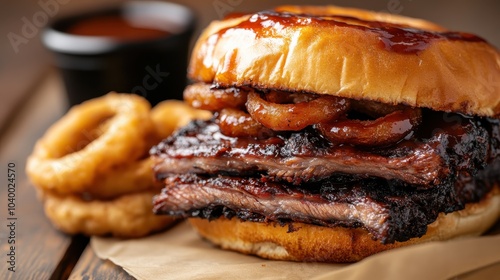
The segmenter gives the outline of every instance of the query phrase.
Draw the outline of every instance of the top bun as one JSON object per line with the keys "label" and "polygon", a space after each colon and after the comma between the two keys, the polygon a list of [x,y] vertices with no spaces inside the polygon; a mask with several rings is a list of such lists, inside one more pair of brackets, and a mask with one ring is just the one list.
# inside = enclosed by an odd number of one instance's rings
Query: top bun
{"label": "top bun", "polygon": [[217,84],[223,87],[234,86],[251,86],[257,88],[308,92],[333,95],[361,100],[369,100],[392,104],[404,104],[416,107],[426,107],[436,110],[500,118],[500,56],[498,51],[482,39],[470,34],[448,31],[444,28],[426,21],[388,14],[330,6],[324,7],[300,6],[283,6],[270,11],[240,16],[235,16],[211,23],[201,35],[194,48],[188,74],[193,80]]}

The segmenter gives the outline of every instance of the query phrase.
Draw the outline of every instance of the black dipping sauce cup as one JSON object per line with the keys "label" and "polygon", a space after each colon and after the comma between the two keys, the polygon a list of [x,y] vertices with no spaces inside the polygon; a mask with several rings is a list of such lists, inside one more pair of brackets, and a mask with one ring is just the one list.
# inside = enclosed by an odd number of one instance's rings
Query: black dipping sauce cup
{"label": "black dipping sauce cup", "polygon": [[70,106],[112,91],[137,94],[145,97],[154,105],[165,99],[182,99],[182,93],[187,81],[186,73],[189,43],[195,26],[195,19],[191,10],[184,6],[166,2],[143,1],[125,3],[118,7],[97,11],[57,20],[43,32],[43,42],[55,55],[56,63],[62,74]]}

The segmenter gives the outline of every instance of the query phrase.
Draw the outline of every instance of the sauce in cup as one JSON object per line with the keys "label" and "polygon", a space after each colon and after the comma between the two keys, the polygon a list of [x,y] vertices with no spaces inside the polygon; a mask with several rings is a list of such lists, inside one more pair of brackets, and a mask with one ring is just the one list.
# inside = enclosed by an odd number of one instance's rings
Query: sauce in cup
{"label": "sauce in cup", "polygon": [[163,30],[155,29],[151,28],[146,25],[141,25],[139,21],[131,21],[120,15],[103,15],[95,17],[86,18],[79,21],[68,27],[67,32],[74,35],[87,36],[96,36],[113,38],[122,41],[145,40],[149,40],[168,36],[170,32]]}
{"label": "sauce in cup", "polygon": [[182,99],[182,93],[187,82],[186,75],[189,44],[195,25],[194,13],[187,7],[174,3],[155,1],[130,1],[113,8],[104,9],[59,19],[44,30],[43,42],[54,54],[56,63],[63,78],[70,107],[86,100],[114,91],[124,93],[133,93],[143,96],[154,105],[166,99]]}

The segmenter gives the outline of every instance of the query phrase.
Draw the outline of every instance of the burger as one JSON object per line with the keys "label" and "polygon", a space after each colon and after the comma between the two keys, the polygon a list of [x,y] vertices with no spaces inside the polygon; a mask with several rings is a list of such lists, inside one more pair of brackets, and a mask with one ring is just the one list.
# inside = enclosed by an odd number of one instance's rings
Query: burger
{"label": "burger", "polygon": [[335,262],[354,262],[381,251],[418,243],[481,234],[497,222],[500,212],[500,57],[498,50],[481,38],[471,34],[451,31],[430,22],[394,15],[339,7],[283,6],[275,9],[251,14],[233,14],[212,23],[204,30],[194,47],[188,73],[193,82],[184,91],[184,100],[193,107],[213,111],[215,116],[209,121],[194,121],[151,149],[156,179],[164,182],[165,188],[154,199],[154,213],[187,218],[201,236],[222,248],[276,260]]}

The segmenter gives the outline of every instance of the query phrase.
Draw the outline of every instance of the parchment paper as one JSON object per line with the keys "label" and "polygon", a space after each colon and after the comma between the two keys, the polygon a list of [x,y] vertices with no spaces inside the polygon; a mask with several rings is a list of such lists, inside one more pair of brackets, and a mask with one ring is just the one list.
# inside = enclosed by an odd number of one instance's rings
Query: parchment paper
{"label": "parchment paper", "polygon": [[120,266],[131,275],[138,279],[331,279],[446,279],[500,262],[500,234],[441,242],[435,242],[393,250],[377,254],[357,263],[345,265],[339,264],[305,263],[271,261],[219,249],[197,236],[187,223],[183,222],[168,231],[145,238],[133,240],[125,240],[95,237],[91,239],[91,245],[97,256],[103,259],[108,259]]}

